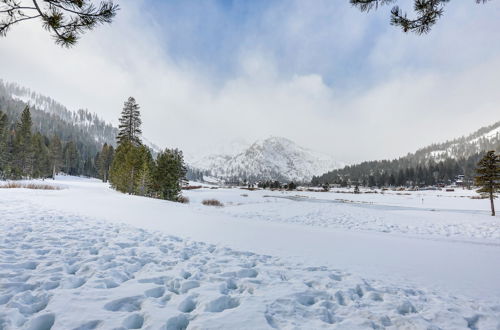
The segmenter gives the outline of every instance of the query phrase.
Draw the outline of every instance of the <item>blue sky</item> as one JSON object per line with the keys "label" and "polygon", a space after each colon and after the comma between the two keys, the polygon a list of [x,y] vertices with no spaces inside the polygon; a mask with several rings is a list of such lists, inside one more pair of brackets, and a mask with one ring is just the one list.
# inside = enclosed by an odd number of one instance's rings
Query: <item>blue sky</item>
{"label": "blue sky", "polygon": [[[49,34],[41,29],[38,21],[13,28],[6,38],[0,39],[0,60],[10,64],[0,66],[0,78],[15,81],[54,98],[72,109],[86,108],[115,123],[127,96],[135,96],[142,108],[144,135],[160,146],[178,147],[191,155],[207,152],[234,139],[251,141],[271,136],[285,136],[304,146],[331,154],[343,162],[397,157],[424,146],[463,135],[500,120],[500,19],[500,1],[492,1],[478,6],[473,0],[448,2],[443,17],[428,35],[405,34],[389,24],[390,6],[370,13],[361,13],[346,0],[191,1],[163,0],[120,0],[121,10],[113,24],[101,27],[83,36],[75,49],[63,49],[53,44]],[[399,0],[402,9],[411,9],[411,0]]]}
{"label": "blue sky", "polygon": [[281,74],[286,75],[316,73],[321,73],[326,82],[332,84],[336,81],[349,80],[353,75],[364,74],[368,79],[372,71],[365,58],[374,44],[373,36],[388,29],[388,11],[384,10],[367,15],[354,10],[347,2],[335,1],[304,1],[300,2],[271,0],[267,1],[158,1],[150,0],[143,3],[143,8],[150,12],[156,23],[160,25],[164,40],[164,46],[173,60],[183,63],[187,61],[205,71],[217,79],[226,79],[239,75],[239,58],[245,51],[258,50],[274,60]]}
{"label": "blue sky", "polygon": [[[149,12],[162,32],[163,45],[171,58],[179,63],[190,63],[219,81],[240,75],[240,57],[246,52],[259,51],[273,61],[281,75],[308,74],[320,74],[328,85],[338,87],[370,84],[387,75],[389,70],[370,59],[372,54],[378,51],[380,37],[390,36],[399,47],[417,48],[419,53],[412,57],[409,52],[398,54],[391,66],[402,67],[406,70],[454,70],[463,66],[464,62],[481,61],[490,54],[479,49],[500,41],[499,37],[483,30],[499,27],[498,25],[483,19],[493,20],[499,16],[498,5],[475,6],[473,1],[461,1],[460,7],[453,3],[447,5],[444,18],[434,29],[433,33],[424,37],[401,33],[397,28],[389,25],[389,6],[369,13],[361,13],[350,5],[348,1],[319,0],[315,1],[280,1],[276,0],[262,1],[198,1],[148,0],[141,7]],[[457,33],[447,40],[449,51],[455,51],[453,56],[436,56],[433,43],[441,43],[440,35],[454,28]],[[487,38],[459,39],[464,26],[472,33],[487,34]],[[470,21],[461,22],[464,10],[472,13]],[[410,1],[400,1],[402,8],[411,9]],[[463,47],[479,48],[477,52],[464,51]],[[391,52],[390,43],[385,51]],[[457,53],[466,53],[463,57]]]}

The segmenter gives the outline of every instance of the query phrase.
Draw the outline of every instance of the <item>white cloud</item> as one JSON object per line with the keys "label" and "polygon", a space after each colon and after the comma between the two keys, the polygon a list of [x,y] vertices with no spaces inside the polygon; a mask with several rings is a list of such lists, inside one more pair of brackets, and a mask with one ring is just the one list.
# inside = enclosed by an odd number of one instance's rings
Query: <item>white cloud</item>
{"label": "white cloud", "polygon": [[[253,37],[242,41],[242,48],[235,55],[240,63],[238,74],[216,85],[187,60],[180,63],[172,60],[160,27],[151,17],[139,17],[143,2],[124,2],[116,22],[85,35],[76,47],[68,50],[55,46],[46,32],[41,30],[39,24],[27,24],[15,27],[7,38],[0,39],[0,78],[20,83],[52,97],[74,109],[83,107],[96,112],[107,120],[116,122],[123,103],[132,94],[142,106],[143,131],[149,139],[162,146],[176,146],[191,153],[238,138],[250,140],[276,135],[286,136],[301,144],[335,155],[341,160],[360,160],[398,156],[430,143],[454,137],[499,120],[500,47],[467,50],[467,41],[476,46],[486,45],[487,38],[482,36],[478,42],[474,35],[476,24],[467,24],[472,31],[460,30],[462,41],[450,42],[455,32],[450,24],[439,28],[434,35],[418,38],[388,29],[376,35],[361,24],[349,29],[349,21],[337,13],[333,22],[315,35],[312,27],[319,28],[315,20],[319,15],[323,26],[328,23],[325,14],[334,11],[335,7],[324,9],[296,3],[287,21],[276,36],[282,43],[297,47],[297,52],[321,52],[321,43],[331,32],[337,41],[339,50],[365,49],[367,61],[377,77],[374,83],[367,83],[362,75],[348,79],[359,83],[354,86],[342,86],[342,81],[326,84],[323,72],[304,72],[309,58],[325,61],[324,57],[306,54],[298,59],[298,73],[281,74],[282,59],[273,52],[271,46],[263,43],[252,45]],[[447,58],[454,58],[454,53],[446,54],[446,47],[452,50],[463,49],[467,52],[447,65]],[[462,16],[457,8],[442,20],[451,24]],[[270,21],[283,16],[270,11],[263,19]],[[340,11],[352,10],[358,24],[363,16],[347,6]],[[374,35],[369,47],[360,48],[368,35]],[[331,60],[344,61],[343,65],[351,65],[341,53]],[[483,31],[496,41],[495,30]],[[481,55],[482,62],[470,61],[477,54]]]}

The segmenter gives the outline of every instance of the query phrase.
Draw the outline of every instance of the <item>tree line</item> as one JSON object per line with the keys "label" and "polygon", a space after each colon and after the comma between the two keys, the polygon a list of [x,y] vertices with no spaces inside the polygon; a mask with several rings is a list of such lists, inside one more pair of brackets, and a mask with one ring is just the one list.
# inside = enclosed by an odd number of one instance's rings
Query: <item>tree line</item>
{"label": "tree line", "polygon": [[63,140],[56,134],[50,137],[35,131],[30,109],[27,105],[22,112],[17,122],[11,123],[6,113],[0,111],[0,179],[10,179],[53,178],[60,172],[72,175],[100,178],[105,182],[109,182],[114,189],[126,193],[176,201],[180,201],[182,185],[186,179],[187,170],[184,162],[182,150],[168,148],[161,152],[154,158],[151,150],[141,142],[141,123],[139,107],[134,98],[130,97],[125,103],[120,120],[117,138],[117,148],[110,144],[104,143],[100,151],[90,155],[78,151],[86,148],[81,141]]}
{"label": "tree line", "polygon": [[34,132],[33,124],[30,109],[27,105],[21,114],[20,119],[12,125],[6,113],[0,111],[0,179],[46,178],[53,177],[61,171],[71,175],[83,175],[91,177],[97,176],[98,171],[96,167],[96,158],[88,156],[79,152],[82,147],[76,142],[72,140],[68,140],[62,141],[58,135],[54,135],[50,137],[42,134],[38,131]]}
{"label": "tree line", "polygon": [[438,162],[430,159],[425,162],[414,164],[406,158],[402,158],[393,160],[369,161],[335,170],[312,178],[311,184],[317,186],[325,184],[337,184],[344,186],[355,184],[371,187],[398,186],[416,186],[420,187],[441,184],[448,184],[452,182],[460,175],[464,176],[465,184],[472,183],[475,174],[476,166],[483,154],[476,153],[468,157],[456,159],[448,158]]}

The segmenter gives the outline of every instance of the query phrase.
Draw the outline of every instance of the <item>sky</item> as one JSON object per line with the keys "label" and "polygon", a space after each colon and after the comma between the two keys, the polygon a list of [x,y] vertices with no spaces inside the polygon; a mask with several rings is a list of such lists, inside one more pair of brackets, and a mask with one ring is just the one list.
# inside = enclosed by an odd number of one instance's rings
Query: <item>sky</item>
{"label": "sky", "polygon": [[[141,107],[143,135],[161,147],[178,147],[190,157],[208,153],[234,141],[253,141],[271,136],[284,136],[303,146],[332,155],[339,161],[348,162],[399,157],[427,145],[458,137],[500,120],[500,2],[495,0],[479,6],[473,1],[452,1],[446,6],[444,15],[428,35],[420,36],[404,33],[389,24],[390,6],[368,13],[361,13],[346,0],[222,0],[218,1],[172,0],[120,0],[121,9],[112,24],[99,27],[83,36],[75,47],[68,49],[58,47],[37,20],[14,26],[7,36],[0,39],[0,79],[21,84],[58,101],[73,110],[85,108],[116,124],[125,100],[133,95]],[[398,5],[411,11],[410,0],[400,0]]]}

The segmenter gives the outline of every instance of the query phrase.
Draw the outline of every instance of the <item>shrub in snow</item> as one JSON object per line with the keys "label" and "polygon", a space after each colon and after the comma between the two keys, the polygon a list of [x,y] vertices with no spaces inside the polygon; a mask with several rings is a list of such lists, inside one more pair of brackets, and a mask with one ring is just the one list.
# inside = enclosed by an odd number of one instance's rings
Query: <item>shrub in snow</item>
{"label": "shrub in snow", "polygon": [[208,206],[213,206],[222,207],[225,205],[219,201],[215,199],[207,199],[202,201],[202,204]]}
{"label": "shrub in snow", "polygon": [[180,196],[178,199],[178,202],[188,204],[190,201],[188,197],[184,196]]}

